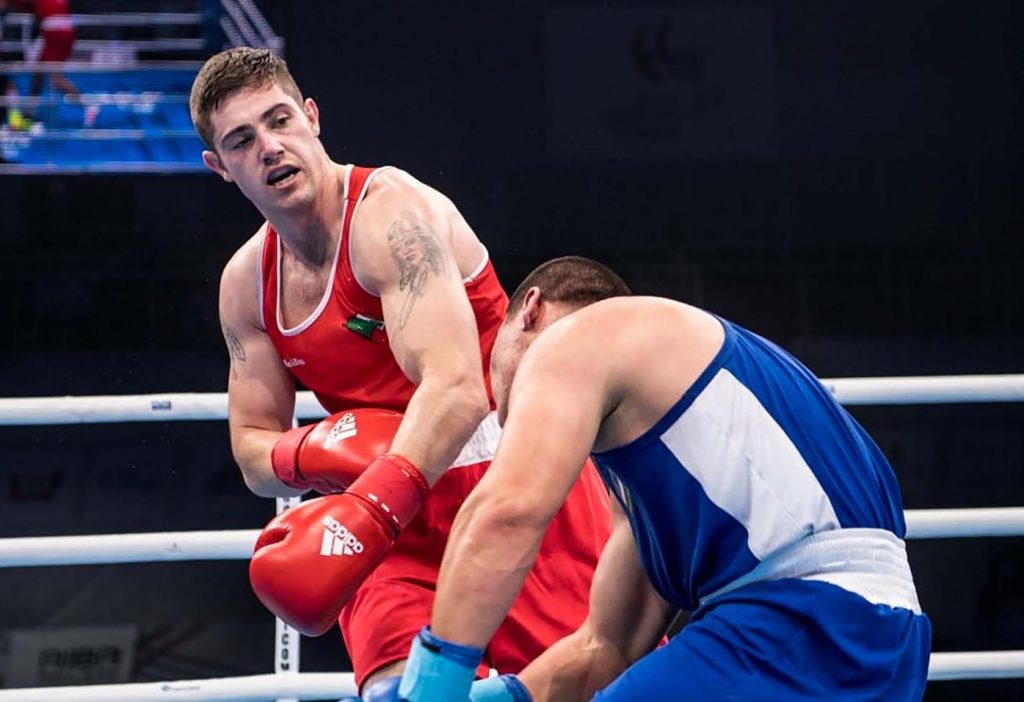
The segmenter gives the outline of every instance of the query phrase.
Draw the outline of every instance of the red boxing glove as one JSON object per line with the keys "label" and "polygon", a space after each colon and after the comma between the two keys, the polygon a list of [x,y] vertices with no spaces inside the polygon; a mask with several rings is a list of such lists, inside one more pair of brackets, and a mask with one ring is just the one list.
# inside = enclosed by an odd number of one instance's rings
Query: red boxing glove
{"label": "red boxing glove", "polygon": [[331,628],[343,607],[391,548],[398,534],[416,515],[429,490],[426,479],[413,464],[401,456],[386,454],[371,462],[344,494],[309,500],[278,515],[267,524],[256,543],[249,570],[251,584],[256,595],[269,610],[302,633],[311,636],[319,636]]}
{"label": "red boxing glove", "polygon": [[402,420],[402,414],[389,410],[373,408],[362,408],[337,413],[318,423],[296,428],[284,433],[271,450],[271,463],[275,474],[280,481],[289,486],[300,489],[313,489],[322,494],[340,493],[359,477],[369,463],[378,456],[387,452]]}

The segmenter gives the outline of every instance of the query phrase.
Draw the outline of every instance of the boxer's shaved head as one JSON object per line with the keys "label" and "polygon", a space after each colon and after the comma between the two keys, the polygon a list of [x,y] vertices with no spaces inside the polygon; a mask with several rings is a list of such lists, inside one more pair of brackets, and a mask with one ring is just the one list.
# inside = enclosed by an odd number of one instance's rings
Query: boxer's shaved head
{"label": "boxer's shaved head", "polygon": [[631,291],[624,281],[608,267],[596,261],[578,256],[565,256],[547,261],[536,268],[528,275],[511,296],[509,302],[510,314],[522,305],[528,291],[537,286],[546,301],[581,307],[609,298],[630,295]]}
{"label": "boxer's shaved head", "polygon": [[523,355],[540,331],[555,320],[580,308],[611,298],[631,295],[630,289],[620,277],[606,266],[593,260],[577,256],[566,256],[547,261],[531,271],[511,296],[505,319],[491,348],[490,377],[493,395],[498,411],[499,422],[503,422],[506,414],[510,389],[516,370]]}

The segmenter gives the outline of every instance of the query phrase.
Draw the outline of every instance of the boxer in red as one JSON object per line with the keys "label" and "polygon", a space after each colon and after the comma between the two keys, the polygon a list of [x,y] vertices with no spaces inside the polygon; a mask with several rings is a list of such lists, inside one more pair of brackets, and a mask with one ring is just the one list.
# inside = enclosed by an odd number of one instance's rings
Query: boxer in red
{"label": "boxer in red", "polygon": [[[0,0],[0,12],[10,7],[16,10],[32,12],[38,21],[42,44],[38,59],[41,63],[62,64],[70,57],[75,39],[75,32],[70,13],[68,0]],[[54,89],[64,93],[76,100],[81,97],[77,86],[60,71],[52,71],[49,78]],[[35,99],[40,96],[46,74],[40,72],[34,74],[31,87],[31,94]],[[37,114],[33,108],[33,115]]]}
{"label": "boxer in red", "polygon": [[[291,496],[308,491],[349,493],[331,498],[342,512],[323,513],[321,501],[309,501],[273,520],[261,539],[250,570],[254,587],[263,601],[308,633],[321,633],[340,607],[339,623],[360,685],[401,671],[413,637],[430,614],[438,570],[450,528],[459,506],[489,465],[499,435],[487,373],[491,348],[508,304],[486,250],[449,199],[396,168],[370,169],[333,163],[318,138],[322,124],[315,101],[303,97],[283,62],[269,51],[240,48],[212,56],[194,81],[190,106],[195,127],[206,145],[204,163],[226,181],[234,183],[268,220],[227,263],[221,281],[220,316],[230,355],[229,420],[233,451],[249,489],[261,496]],[[516,672],[554,642],[576,629],[586,616],[590,580],[610,528],[607,495],[593,468],[589,469],[547,533],[526,587],[486,652],[485,662],[502,672]],[[314,392],[332,417],[316,425],[290,430],[297,381]],[[310,543],[308,549],[279,549],[288,542]]]}

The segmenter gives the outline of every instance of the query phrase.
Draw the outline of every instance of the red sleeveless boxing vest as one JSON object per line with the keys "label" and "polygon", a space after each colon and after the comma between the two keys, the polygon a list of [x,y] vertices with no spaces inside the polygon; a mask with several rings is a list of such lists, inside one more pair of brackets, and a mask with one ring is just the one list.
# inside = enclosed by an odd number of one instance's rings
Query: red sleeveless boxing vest
{"label": "red sleeveless boxing vest", "polygon": [[[391,353],[379,298],[363,289],[353,275],[349,253],[350,230],[356,209],[364,197],[375,169],[350,166],[347,171],[341,234],[332,270],[331,283],[314,312],[305,320],[292,329],[284,329],[280,312],[279,294],[281,242],[273,227],[267,224],[260,254],[260,308],[264,327],[284,364],[297,381],[313,392],[324,407],[331,413],[356,407],[378,407],[404,411],[415,388],[402,371]],[[507,307],[508,299],[487,256],[476,273],[465,280],[466,291],[476,318],[486,383],[490,394],[489,369],[491,348]]]}

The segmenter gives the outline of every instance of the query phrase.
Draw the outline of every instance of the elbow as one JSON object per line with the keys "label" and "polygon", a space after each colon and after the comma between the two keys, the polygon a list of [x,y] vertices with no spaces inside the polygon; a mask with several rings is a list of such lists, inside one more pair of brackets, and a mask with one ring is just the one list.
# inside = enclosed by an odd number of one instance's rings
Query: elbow
{"label": "elbow", "polygon": [[509,510],[490,511],[482,510],[466,523],[461,543],[468,547],[474,559],[489,563],[488,567],[496,572],[518,572],[524,574],[530,570],[534,564],[541,541],[545,532],[544,526],[537,521],[530,519],[520,512]]}
{"label": "elbow", "polygon": [[502,540],[516,539],[529,541],[545,532],[550,518],[549,511],[522,496],[509,495],[488,498],[485,494],[477,505],[472,494],[467,501],[469,505],[469,513],[476,519],[471,519],[477,533],[492,535],[502,535]]}
{"label": "elbow", "polygon": [[473,419],[474,426],[479,424],[488,415],[491,410],[490,401],[485,387],[481,379],[467,394],[466,402],[467,406],[467,411]]}
{"label": "elbow", "polygon": [[305,491],[292,488],[279,481],[276,476],[264,474],[253,468],[246,469],[243,465],[239,464],[242,469],[242,475],[245,485],[253,495],[263,498],[284,498],[301,496]]}
{"label": "elbow", "polygon": [[266,481],[259,478],[254,471],[247,470],[240,463],[243,480],[249,491],[255,496],[265,498],[273,498],[279,496],[280,489],[275,489],[275,485],[268,485]]}
{"label": "elbow", "polygon": [[465,373],[447,384],[446,395],[460,414],[474,427],[480,423],[490,411],[490,403],[485,384],[481,374]]}
{"label": "elbow", "polygon": [[246,432],[232,432],[232,454],[239,469],[246,488],[256,497],[271,498],[289,496],[295,494],[294,490],[288,488],[278,481],[271,466],[269,453],[262,454],[259,447],[246,440]]}
{"label": "elbow", "polygon": [[253,494],[259,497],[273,497],[274,495],[269,492],[265,480],[261,479],[258,473],[249,463],[244,456],[237,449],[233,451],[234,459],[241,473],[242,478],[247,489]]}

